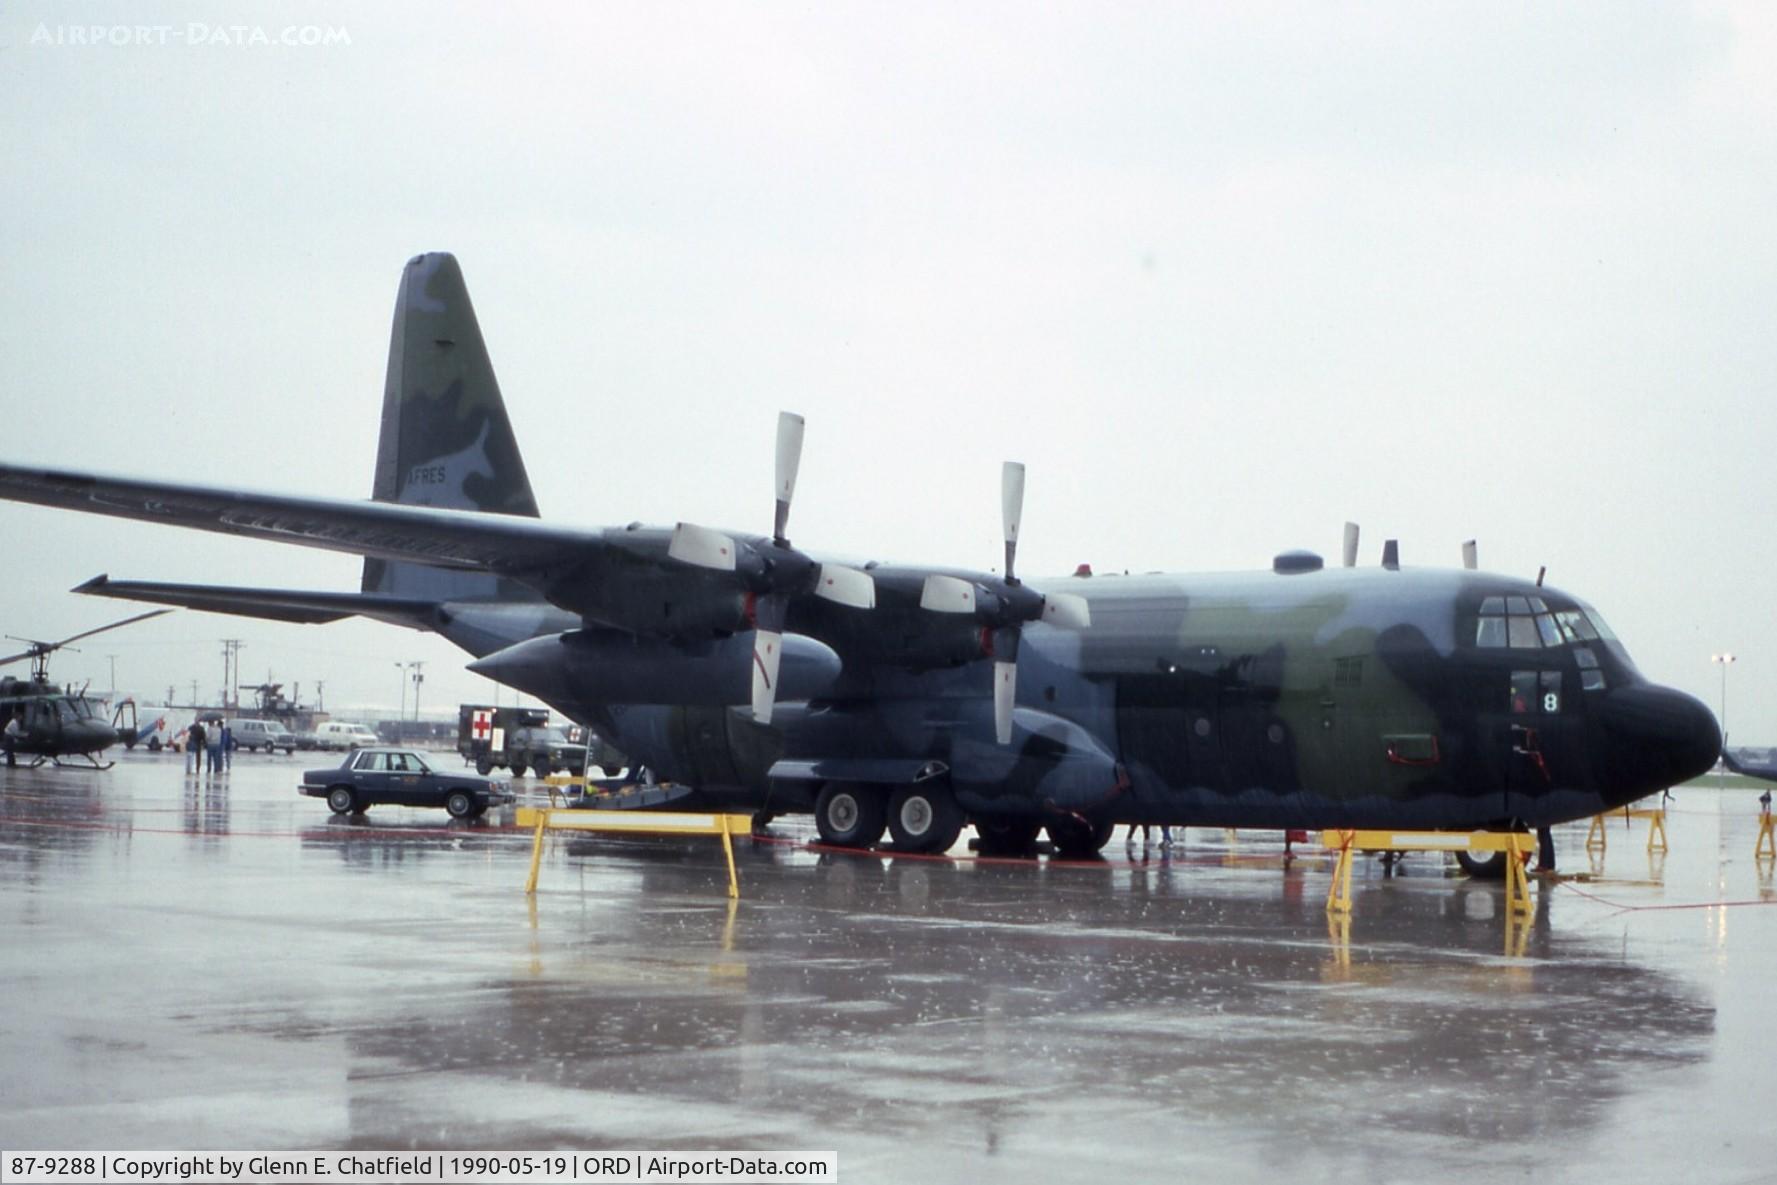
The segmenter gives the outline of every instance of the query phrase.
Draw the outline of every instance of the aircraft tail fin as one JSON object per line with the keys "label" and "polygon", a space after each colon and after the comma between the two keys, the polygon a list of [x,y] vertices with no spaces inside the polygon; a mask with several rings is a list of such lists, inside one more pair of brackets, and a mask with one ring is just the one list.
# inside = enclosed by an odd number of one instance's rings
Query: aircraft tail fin
{"label": "aircraft tail fin", "polygon": [[[407,261],[395,308],[372,498],[376,501],[537,517],[539,512],[458,262],[449,253],[426,253]],[[367,593],[441,601],[540,601],[536,590],[491,575],[367,557],[360,587]]]}

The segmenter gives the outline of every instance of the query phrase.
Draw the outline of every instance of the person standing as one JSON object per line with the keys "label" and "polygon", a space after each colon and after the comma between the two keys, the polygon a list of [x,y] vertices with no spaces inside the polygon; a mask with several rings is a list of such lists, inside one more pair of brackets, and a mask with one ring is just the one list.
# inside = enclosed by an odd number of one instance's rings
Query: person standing
{"label": "person standing", "polygon": [[203,770],[205,735],[205,729],[201,719],[195,719],[187,731],[185,750],[187,758],[187,774],[201,774]]}
{"label": "person standing", "polygon": [[230,722],[225,719],[219,718],[217,722],[221,743],[222,768],[226,772],[232,770],[232,754],[234,747],[234,739]]}
{"label": "person standing", "polygon": [[16,749],[23,736],[23,728],[22,724],[23,710],[22,707],[9,717],[4,729],[3,740],[6,766],[13,768],[16,764]]}
{"label": "person standing", "polygon": [[212,777],[222,772],[222,761],[224,729],[221,718],[213,718],[206,732],[209,758],[209,771]]}

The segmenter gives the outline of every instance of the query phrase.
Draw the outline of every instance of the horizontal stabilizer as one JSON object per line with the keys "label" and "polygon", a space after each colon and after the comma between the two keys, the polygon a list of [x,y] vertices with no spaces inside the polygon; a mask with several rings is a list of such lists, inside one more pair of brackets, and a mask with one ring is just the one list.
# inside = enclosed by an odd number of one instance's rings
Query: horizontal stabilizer
{"label": "horizontal stabilizer", "polygon": [[437,602],[375,594],[345,593],[133,581],[112,581],[103,574],[76,587],[73,592],[136,601],[180,606],[195,609],[300,624],[323,624],[358,615],[421,629],[435,628]]}

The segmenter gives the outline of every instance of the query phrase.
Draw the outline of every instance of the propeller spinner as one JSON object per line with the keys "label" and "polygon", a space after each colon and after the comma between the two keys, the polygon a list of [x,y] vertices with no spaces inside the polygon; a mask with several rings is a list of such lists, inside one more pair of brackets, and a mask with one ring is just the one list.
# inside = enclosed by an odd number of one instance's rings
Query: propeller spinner
{"label": "propeller spinner", "polygon": [[774,707],[782,647],[782,635],[791,597],[808,593],[847,607],[869,609],[875,606],[875,582],[866,572],[842,565],[818,563],[792,547],[786,534],[804,435],[805,419],[795,413],[781,412],[777,430],[774,532],[769,542],[762,544],[689,523],[677,524],[668,547],[668,557],[697,567],[739,573],[747,588],[747,616],[755,631],[751,693],[751,708],[758,723],[769,724]]}

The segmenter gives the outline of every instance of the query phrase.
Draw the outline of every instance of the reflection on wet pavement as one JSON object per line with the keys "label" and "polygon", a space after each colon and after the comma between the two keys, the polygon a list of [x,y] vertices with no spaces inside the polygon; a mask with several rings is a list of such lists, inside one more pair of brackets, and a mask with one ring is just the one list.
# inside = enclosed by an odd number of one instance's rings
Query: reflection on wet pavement
{"label": "reflection on wet pavement", "polygon": [[[1732,792],[1681,790],[1664,858],[1616,840],[1592,878],[1535,886],[1537,912],[1515,940],[1506,938],[1501,887],[1447,875],[1438,856],[1414,857],[1392,875],[1360,862],[1348,936],[1323,912],[1332,861],[1312,852],[1286,863],[1273,836],[1194,829],[1170,852],[1112,844],[1100,865],[839,854],[810,850],[811,829],[779,823],[773,842],[738,844],[742,901],[729,903],[720,848],[701,840],[554,839],[536,899],[523,896],[529,833],[390,807],[345,820],[293,791],[304,758],[243,758],[225,779],[186,778],[174,759],[127,754],[110,773],[44,770],[0,772],[0,938],[4,944],[0,1146],[81,1148],[526,1147],[838,1148],[843,1179],[1089,1179],[1114,1171],[1234,1180],[1391,1180],[1459,1169],[1484,1180],[1558,1169],[1563,1177],[1740,1181],[1768,1166],[1766,988],[1777,965],[1770,866],[1753,861],[1757,804]],[[1559,831],[1565,872],[1588,872],[1584,823]]]}

